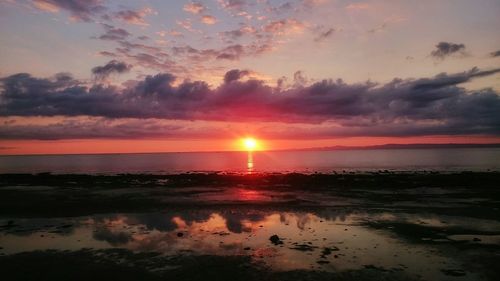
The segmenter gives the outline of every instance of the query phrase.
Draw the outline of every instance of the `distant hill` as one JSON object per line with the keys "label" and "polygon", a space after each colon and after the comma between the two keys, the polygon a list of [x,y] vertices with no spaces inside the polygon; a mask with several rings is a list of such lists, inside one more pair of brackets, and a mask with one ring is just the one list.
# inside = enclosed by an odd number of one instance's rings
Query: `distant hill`
{"label": "distant hill", "polygon": [[339,146],[319,147],[299,149],[289,149],[289,151],[312,151],[310,150],[319,151],[342,150],[363,150],[386,149],[415,149],[448,148],[452,149],[455,148],[500,148],[500,143],[483,144],[473,143],[457,143],[435,144],[418,143],[416,144],[390,144],[367,146]]}

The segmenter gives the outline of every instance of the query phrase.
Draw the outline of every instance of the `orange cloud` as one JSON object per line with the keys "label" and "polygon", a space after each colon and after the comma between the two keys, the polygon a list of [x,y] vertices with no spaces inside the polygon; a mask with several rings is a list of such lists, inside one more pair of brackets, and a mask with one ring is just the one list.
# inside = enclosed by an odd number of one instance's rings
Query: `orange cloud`
{"label": "orange cloud", "polygon": [[295,19],[283,19],[285,20],[273,21],[263,27],[264,31],[277,35],[290,34],[302,33],[304,30],[306,26],[304,23]]}
{"label": "orange cloud", "polygon": [[200,3],[196,2],[193,2],[186,4],[183,8],[186,12],[194,14],[199,14],[206,10],[206,8]]}
{"label": "orange cloud", "polygon": [[56,13],[59,11],[59,8],[55,5],[51,3],[45,1],[39,0],[35,0],[34,3],[35,7],[41,10],[49,12]]}
{"label": "orange cloud", "polygon": [[202,22],[203,23],[208,25],[212,25],[216,23],[217,21],[218,20],[214,17],[209,15],[204,15],[201,20]]}

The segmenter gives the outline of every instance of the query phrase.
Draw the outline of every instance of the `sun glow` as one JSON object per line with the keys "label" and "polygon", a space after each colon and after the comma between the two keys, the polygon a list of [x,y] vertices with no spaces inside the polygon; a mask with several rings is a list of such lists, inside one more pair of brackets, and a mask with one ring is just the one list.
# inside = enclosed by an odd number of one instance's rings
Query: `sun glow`
{"label": "sun glow", "polygon": [[246,138],[244,139],[243,140],[243,144],[245,148],[247,151],[251,151],[255,150],[258,146],[258,145],[257,141],[253,138]]}

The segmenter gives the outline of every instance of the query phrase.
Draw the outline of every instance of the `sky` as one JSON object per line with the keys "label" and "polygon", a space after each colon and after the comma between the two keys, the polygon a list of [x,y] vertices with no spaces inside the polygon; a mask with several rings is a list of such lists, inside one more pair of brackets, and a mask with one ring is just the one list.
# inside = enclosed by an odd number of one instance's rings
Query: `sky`
{"label": "sky", "polygon": [[252,136],[259,141],[259,149],[285,149],[342,145],[347,146],[374,145],[392,143],[500,143],[500,16],[500,2],[496,0],[407,0],[367,1],[327,0],[223,0],[189,1],[146,0],[128,1],[93,0],[0,0],[0,154],[104,153],[235,150],[241,149],[241,138]]}

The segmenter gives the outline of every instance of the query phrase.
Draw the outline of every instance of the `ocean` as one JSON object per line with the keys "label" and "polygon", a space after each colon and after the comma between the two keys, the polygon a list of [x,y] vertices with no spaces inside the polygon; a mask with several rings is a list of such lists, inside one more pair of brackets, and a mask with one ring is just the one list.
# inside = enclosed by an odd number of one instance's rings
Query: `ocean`
{"label": "ocean", "polygon": [[119,174],[124,173],[171,174],[189,172],[280,173],[298,172],[303,173],[357,172],[386,170],[395,171],[500,171],[500,148],[434,148],[432,149],[393,149],[310,151],[257,151],[252,153],[244,152],[205,152],[171,153],[119,154],[46,155],[0,156],[0,173],[39,173],[48,172],[57,174],[66,173],[89,174]]}

